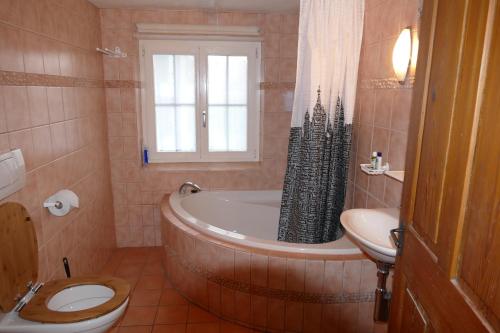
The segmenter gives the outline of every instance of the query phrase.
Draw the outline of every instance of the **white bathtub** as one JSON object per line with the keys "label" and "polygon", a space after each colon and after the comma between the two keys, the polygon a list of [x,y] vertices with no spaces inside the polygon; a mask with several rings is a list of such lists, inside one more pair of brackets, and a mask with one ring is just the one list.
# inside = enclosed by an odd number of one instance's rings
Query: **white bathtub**
{"label": "white bathtub", "polygon": [[359,255],[363,252],[345,236],[333,242],[318,244],[302,244],[277,241],[277,236],[281,195],[281,191],[203,191],[195,194],[182,195],[176,192],[171,195],[169,201],[170,207],[174,215],[183,223],[199,232],[218,239],[241,246],[276,252],[319,256],[352,255]]}

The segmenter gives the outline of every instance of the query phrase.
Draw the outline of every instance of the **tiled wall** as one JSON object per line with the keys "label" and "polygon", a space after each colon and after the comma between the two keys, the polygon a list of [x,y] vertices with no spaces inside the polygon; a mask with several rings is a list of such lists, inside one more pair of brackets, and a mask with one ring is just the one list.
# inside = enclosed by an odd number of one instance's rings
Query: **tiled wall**
{"label": "tiled wall", "polygon": [[[122,59],[104,58],[104,64],[110,157],[116,221],[117,246],[148,246],[161,244],[158,202],[164,194],[176,190],[183,181],[191,180],[208,189],[281,189],[285,169],[296,66],[298,14],[266,14],[235,12],[220,12],[189,10],[146,10],[106,9],[101,11],[101,21],[103,46],[109,48],[120,47],[130,55]],[[140,125],[138,56],[138,43],[134,37],[135,23],[198,24],[243,25],[259,26],[263,33],[263,60],[264,74],[262,87],[263,123],[263,149],[261,162],[234,166],[220,166],[157,165],[141,166],[140,149]]]}
{"label": "tiled wall", "polygon": [[408,26],[412,26],[414,33],[417,33],[418,12],[419,0],[372,0],[366,2],[365,21],[358,82],[357,98],[353,130],[353,142],[349,175],[348,195],[346,206],[354,208],[396,207],[400,206],[402,183],[385,176],[369,176],[361,172],[359,163],[369,163],[371,151],[382,151],[384,163],[389,162],[391,170],[404,170],[405,157],[412,89],[413,70],[405,85],[400,85],[395,78],[392,66],[392,50],[401,30]]}
{"label": "tiled wall", "polygon": [[[103,86],[102,59],[95,51],[95,47],[100,45],[99,14],[97,9],[84,0],[67,0],[53,1],[43,0],[27,1],[12,0],[0,2],[0,154],[16,148],[22,148],[27,168],[27,183],[25,188],[2,201],[20,201],[28,210],[35,224],[39,250],[39,277],[41,281],[64,276],[62,257],[69,257],[73,275],[94,273],[100,270],[115,245],[114,229],[106,129],[105,99]],[[80,196],[80,207],[64,217],[53,217],[41,206],[46,198],[65,187],[74,191]]]}

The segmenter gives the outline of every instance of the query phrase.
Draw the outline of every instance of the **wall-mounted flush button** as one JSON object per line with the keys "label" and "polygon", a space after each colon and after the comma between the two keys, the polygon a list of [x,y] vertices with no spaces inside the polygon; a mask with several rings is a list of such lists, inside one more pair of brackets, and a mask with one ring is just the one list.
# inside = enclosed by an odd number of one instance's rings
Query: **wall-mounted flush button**
{"label": "wall-mounted flush button", "polygon": [[20,149],[17,149],[1,155],[0,156],[0,200],[16,192],[22,188],[25,184],[25,175],[26,171],[25,168],[25,164],[22,153]]}

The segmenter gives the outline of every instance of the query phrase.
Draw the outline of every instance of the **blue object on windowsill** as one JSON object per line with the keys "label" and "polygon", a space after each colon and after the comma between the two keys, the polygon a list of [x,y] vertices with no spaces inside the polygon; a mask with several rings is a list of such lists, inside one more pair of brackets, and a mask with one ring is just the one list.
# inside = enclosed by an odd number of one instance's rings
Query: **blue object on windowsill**
{"label": "blue object on windowsill", "polygon": [[144,148],[143,153],[143,157],[144,163],[145,165],[149,164],[149,162],[148,149],[146,148]]}

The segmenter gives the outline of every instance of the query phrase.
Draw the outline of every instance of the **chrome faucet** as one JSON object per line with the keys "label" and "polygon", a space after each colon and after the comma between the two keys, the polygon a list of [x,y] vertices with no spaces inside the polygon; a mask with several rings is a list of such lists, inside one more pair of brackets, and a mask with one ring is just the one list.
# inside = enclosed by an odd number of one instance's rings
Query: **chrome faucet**
{"label": "chrome faucet", "polygon": [[179,191],[178,189],[179,194],[183,195],[186,194],[186,190],[189,186],[191,189],[190,193],[197,193],[201,191],[201,188],[196,184],[192,182],[188,181],[186,182],[185,182],[180,186]]}

